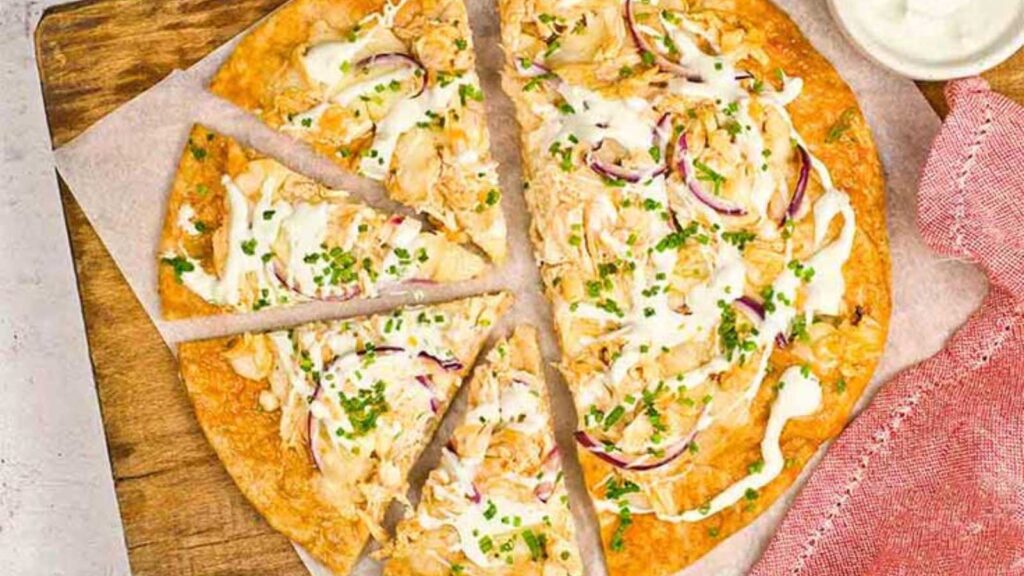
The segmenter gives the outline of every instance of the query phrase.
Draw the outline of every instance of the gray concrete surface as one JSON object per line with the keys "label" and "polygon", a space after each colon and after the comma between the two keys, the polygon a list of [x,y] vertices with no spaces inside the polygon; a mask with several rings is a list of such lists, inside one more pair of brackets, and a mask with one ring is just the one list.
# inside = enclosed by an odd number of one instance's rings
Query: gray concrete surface
{"label": "gray concrete surface", "polygon": [[76,576],[127,575],[129,569],[88,353],[66,229],[59,199],[32,45],[32,31],[43,9],[56,1],[42,3],[19,0],[0,0],[0,253],[5,266],[0,278],[0,574],[7,576]]}

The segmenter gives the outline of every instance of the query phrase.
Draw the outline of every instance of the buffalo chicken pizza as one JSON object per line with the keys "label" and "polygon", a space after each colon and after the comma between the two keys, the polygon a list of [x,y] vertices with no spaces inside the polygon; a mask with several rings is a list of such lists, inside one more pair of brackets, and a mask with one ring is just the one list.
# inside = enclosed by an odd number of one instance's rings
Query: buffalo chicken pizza
{"label": "buffalo chicken pizza", "polygon": [[525,194],[533,216],[532,237],[563,353],[560,367],[574,395],[578,419],[577,441],[587,486],[597,512],[610,573],[665,575],[689,564],[761,513],[790,485],[821,443],[838,433],[871,375],[884,346],[890,310],[890,284],[882,173],[872,139],[851,91],[780,10],[767,0],[499,0],[503,44],[507,57],[503,86],[514,101],[521,130]]}

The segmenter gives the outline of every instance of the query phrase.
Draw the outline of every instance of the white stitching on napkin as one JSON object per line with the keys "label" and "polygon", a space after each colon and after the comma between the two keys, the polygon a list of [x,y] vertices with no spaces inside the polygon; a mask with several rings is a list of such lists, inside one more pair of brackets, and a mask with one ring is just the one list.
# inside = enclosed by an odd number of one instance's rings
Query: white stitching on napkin
{"label": "white stitching on napkin", "polygon": [[955,222],[952,230],[954,234],[953,245],[960,254],[966,254],[963,244],[966,214],[966,182],[976,164],[977,156],[991,130],[994,120],[991,101],[987,98],[984,111],[985,121],[976,129],[974,141],[970,147],[957,178],[957,190],[954,199],[956,205],[954,212]]}

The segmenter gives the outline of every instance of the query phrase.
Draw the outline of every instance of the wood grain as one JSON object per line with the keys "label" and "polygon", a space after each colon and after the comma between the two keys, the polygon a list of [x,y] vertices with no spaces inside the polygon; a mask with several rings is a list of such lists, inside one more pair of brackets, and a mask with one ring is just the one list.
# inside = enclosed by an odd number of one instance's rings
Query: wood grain
{"label": "wood grain", "polygon": [[[270,529],[243,499],[203,438],[177,375],[174,360],[67,187],[61,181],[61,195],[67,221],[117,493],[133,572],[139,575],[300,575],[307,574],[285,538]],[[64,144],[113,109],[156,83],[174,69],[187,67],[279,5],[285,0],[89,0],[47,10],[36,31],[37,60],[54,147]],[[994,87],[1024,103],[1024,57],[1024,52],[987,76]],[[924,84],[922,90],[939,113],[945,113],[940,84]]]}
{"label": "wood grain", "polygon": [[[206,442],[198,426],[171,355],[75,200],[61,181],[61,193],[74,255],[89,344],[132,570],[136,575],[302,575],[307,573],[286,539],[269,528],[242,497]],[[95,0],[47,11],[36,32],[37,53],[51,133],[55,147],[69,140],[110,111],[155,83],[175,68],[188,66],[280,4],[284,0],[182,1]]]}

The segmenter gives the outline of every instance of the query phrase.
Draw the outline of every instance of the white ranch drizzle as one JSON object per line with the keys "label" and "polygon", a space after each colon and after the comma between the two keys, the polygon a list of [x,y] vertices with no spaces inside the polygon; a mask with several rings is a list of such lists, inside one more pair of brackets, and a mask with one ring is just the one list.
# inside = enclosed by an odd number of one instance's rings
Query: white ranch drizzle
{"label": "white ranch drizzle", "polygon": [[[848,196],[833,188],[828,190],[819,198],[814,207],[815,223],[815,245],[818,249],[817,253],[807,261],[807,265],[816,271],[808,286],[806,306],[807,311],[818,311],[828,315],[839,315],[846,284],[842,272],[843,266],[850,256],[856,231],[854,213]],[[836,215],[843,215],[843,226],[839,237],[827,246],[821,247],[829,227]]]}
{"label": "white ranch drizzle", "polygon": [[176,222],[178,227],[189,236],[197,236],[203,232],[198,228],[196,221],[196,213],[194,209],[191,205],[186,203],[181,205],[179,209]]}
{"label": "white ranch drizzle", "polygon": [[[194,266],[192,271],[182,273],[181,278],[184,285],[208,302],[220,305],[237,306],[241,299],[241,285],[247,275],[253,273],[261,287],[274,291],[274,297],[281,289],[270,279],[272,275],[261,262],[260,255],[268,251],[272,239],[268,239],[266,227],[253,228],[248,198],[226,174],[222,179],[227,195],[229,211],[228,232],[228,250],[223,273],[220,278],[205,272],[197,260],[186,258]],[[269,207],[270,198],[279,183],[268,177],[261,186],[261,198],[254,208],[258,210],[261,205]],[[177,254],[168,254],[164,257],[174,258]],[[243,245],[254,247],[247,252]]]}
{"label": "white ranch drizzle", "polygon": [[[399,99],[381,120],[376,123],[372,145],[359,162],[359,172],[370,179],[384,180],[388,173],[396,146],[400,137],[419,123],[429,120],[428,114],[443,115],[452,107],[463,86],[468,85],[479,92],[479,82],[474,71],[467,71],[457,78],[439,82],[414,98]],[[358,52],[366,47],[378,27],[389,28],[393,26],[395,16],[406,0],[393,4],[387,3],[382,12],[370,15],[363,22],[377,19],[379,23],[350,41],[330,41],[311,47],[302,58],[303,66],[308,76],[332,92],[351,74],[345,70]],[[403,67],[389,73],[347,86],[305,112],[291,117],[284,128],[290,130],[309,130],[317,126],[321,117],[331,105],[348,106],[365,94],[373,92],[378,85],[388,85],[391,81],[405,81],[414,73],[409,67]]]}
{"label": "white ranch drizzle", "polygon": [[475,73],[470,72],[463,75],[458,81],[454,80],[444,85],[438,84],[427,89],[416,98],[400,100],[376,126],[375,136],[369,152],[362,157],[359,167],[360,173],[367,177],[382,181],[387,176],[394,151],[401,136],[420,122],[429,121],[428,113],[440,115],[446,113],[456,100],[460,87],[467,84],[475,87],[479,85]]}
{"label": "white ranch drizzle", "polygon": [[[368,15],[358,25],[358,30],[376,21],[366,32],[358,33],[350,40],[337,40],[324,42],[309,48],[301,60],[308,77],[324,87],[327,98],[305,112],[292,116],[284,126],[284,130],[303,131],[314,129],[327,109],[333,105],[348,106],[364,95],[374,92],[377,86],[406,80],[414,73],[411,68],[405,67],[338,89],[353,73],[355,57],[371,42],[375,30],[393,28],[396,15],[406,0],[395,3],[387,2],[382,11]],[[373,157],[364,157],[359,169],[364,175],[381,181],[386,175],[398,137],[419,122],[427,111],[443,113],[450,105],[455,91],[439,87],[427,91],[413,99],[399,100],[377,126],[373,148],[376,152]],[[474,76],[473,85],[478,85]]]}
{"label": "white ranch drizzle", "polygon": [[703,508],[684,512],[677,517],[667,518],[658,516],[664,520],[692,522],[698,521],[738,502],[748,491],[761,489],[779,475],[784,468],[785,460],[781,450],[780,440],[784,427],[789,420],[812,415],[821,407],[822,393],[819,380],[806,369],[794,366],[787,369],[780,378],[778,394],[773,403],[764,436],[761,442],[761,458],[763,465],[760,471],[751,474],[736,482],[710,500],[708,509]]}
{"label": "white ranch drizzle", "polygon": [[572,108],[573,112],[568,114],[560,114],[560,128],[554,140],[565,140],[571,135],[582,141],[594,146],[607,139],[614,140],[624,147],[633,150],[647,150],[653,143],[653,121],[643,113],[651,108],[646,101],[640,98],[632,98],[625,100],[616,100],[608,99],[583,87],[566,84],[562,84],[557,88],[560,94]]}
{"label": "white ranch drizzle", "polygon": [[358,34],[352,39],[327,41],[311,46],[301,58],[304,70],[309,78],[329,89],[338,85],[347,75],[345,64],[355,64],[354,59],[359,52],[368,45],[378,27],[387,29],[393,27],[395,16],[407,0],[401,0],[396,3],[387,2],[381,11],[370,14],[361,20],[356,26],[361,29],[376,21],[376,25],[372,26],[364,33]]}
{"label": "white ranch drizzle", "polygon": [[[676,80],[674,87],[680,93],[694,97],[714,99],[731,102],[739,99],[746,94],[735,79],[736,75],[735,65],[725,56],[708,54],[702,51],[687,31],[683,30],[662,13],[660,20],[667,33],[682,55],[680,62],[683,66],[694,71],[701,77],[702,82],[694,82],[684,79]],[[680,16],[675,16],[691,29],[696,29],[696,25]],[[649,29],[647,33],[657,36],[657,32]]]}
{"label": "white ranch drizzle", "polygon": [[[352,84],[341,89],[327,100],[302,113],[292,116],[288,123],[284,125],[284,129],[289,130],[303,131],[312,130],[318,126],[322,116],[332,105],[349,106],[361,97],[376,92],[378,86],[387,86],[392,82],[402,82],[408,79],[414,74],[413,70],[407,67],[403,67],[378,76],[374,76],[362,81]],[[356,135],[350,134],[349,139]]]}

